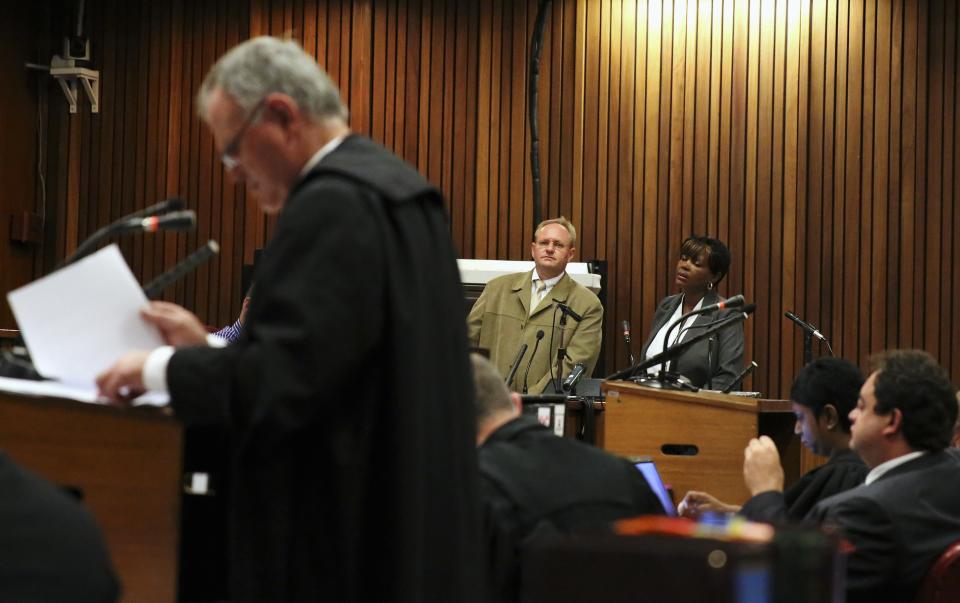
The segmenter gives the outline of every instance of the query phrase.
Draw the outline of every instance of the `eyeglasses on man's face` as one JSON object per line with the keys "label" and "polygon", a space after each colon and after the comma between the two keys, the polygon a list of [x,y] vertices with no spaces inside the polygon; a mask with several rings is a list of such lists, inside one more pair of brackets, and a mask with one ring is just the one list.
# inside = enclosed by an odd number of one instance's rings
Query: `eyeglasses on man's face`
{"label": "eyeglasses on man's face", "polygon": [[232,171],[239,165],[239,160],[237,156],[242,139],[248,128],[257,120],[265,105],[265,99],[261,99],[244,120],[240,128],[229,143],[225,146],[221,156],[221,160],[228,171]]}

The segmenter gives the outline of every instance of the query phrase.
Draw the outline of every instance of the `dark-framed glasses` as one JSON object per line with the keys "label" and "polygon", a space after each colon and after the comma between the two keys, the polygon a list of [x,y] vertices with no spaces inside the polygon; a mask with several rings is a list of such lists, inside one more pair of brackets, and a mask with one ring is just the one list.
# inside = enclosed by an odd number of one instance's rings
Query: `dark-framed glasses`
{"label": "dark-framed glasses", "polygon": [[228,171],[232,171],[238,166],[239,162],[237,155],[240,144],[244,135],[249,127],[257,120],[265,105],[265,99],[261,99],[245,118],[241,127],[233,138],[225,147],[220,157],[225,167]]}

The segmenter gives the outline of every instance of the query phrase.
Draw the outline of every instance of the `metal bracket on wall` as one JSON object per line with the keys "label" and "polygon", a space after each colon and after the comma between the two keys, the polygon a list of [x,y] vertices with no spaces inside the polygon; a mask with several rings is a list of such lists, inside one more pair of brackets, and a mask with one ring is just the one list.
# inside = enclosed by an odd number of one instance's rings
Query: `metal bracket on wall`
{"label": "metal bracket on wall", "polygon": [[78,82],[83,88],[90,103],[92,113],[99,113],[100,71],[75,66],[75,61],[70,59],[61,59],[57,54],[51,59],[50,74],[57,80],[69,103],[69,112],[72,114],[77,112],[78,98]]}

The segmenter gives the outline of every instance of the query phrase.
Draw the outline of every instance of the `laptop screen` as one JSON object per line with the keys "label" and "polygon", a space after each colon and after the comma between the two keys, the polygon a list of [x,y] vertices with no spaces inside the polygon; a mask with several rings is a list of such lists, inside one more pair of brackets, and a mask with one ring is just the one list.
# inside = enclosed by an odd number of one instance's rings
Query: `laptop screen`
{"label": "laptop screen", "polygon": [[677,513],[668,491],[653,461],[641,461],[634,464],[642,474],[661,503],[667,516],[675,517]]}

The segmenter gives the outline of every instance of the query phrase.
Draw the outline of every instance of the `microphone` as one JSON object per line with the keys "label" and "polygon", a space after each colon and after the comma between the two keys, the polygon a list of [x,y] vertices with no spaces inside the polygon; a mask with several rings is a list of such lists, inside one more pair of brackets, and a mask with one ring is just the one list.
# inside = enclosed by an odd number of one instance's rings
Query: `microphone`
{"label": "microphone", "polygon": [[576,386],[579,381],[582,377],[585,371],[585,364],[581,362],[577,362],[574,366],[571,372],[562,383],[561,388],[563,392],[571,392]]}
{"label": "microphone", "polygon": [[742,380],[756,369],[758,365],[755,361],[751,361],[751,363],[740,372],[735,379],[722,390],[721,393],[727,394],[731,392],[734,386],[742,382]]}
{"label": "microphone", "polygon": [[177,197],[173,197],[142,209],[127,216],[118,221],[120,223],[139,218],[144,218],[181,210],[184,206],[184,199]]}
{"label": "microphone", "polygon": [[701,308],[697,313],[705,313],[724,309],[735,308],[743,306],[745,302],[745,297],[741,294],[739,294],[726,299],[714,304]]}
{"label": "microphone", "polygon": [[544,336],[544,332],[542,329],[537,331],[536,336],[536,340],[533,351],[526,367],[523,381],[522,394],[527,394],[528,388],[527,384],[529,372],[534,358],[540,343]]}
{"label": "microphone", "polygon": [[744,319],[748,318],[750,314],[751,314],[757,309],[757,305],[753,303],[743,306],[741,311]]}
{"label": "microphone", "polygon": [[827,341],[827,338],[814,326],[804,321],[790,311],[786,311],[784,314],[786,318],[792,321],[806,332],[811,334],[814,337],[822,341]]}
{"label": "microphone", "polygon": [[195,228],[196,224],[196,215],[194,211],[190,210],[173,212],[160,216],[152,216],[144,218],[134,218],[126,220],[118,227],[117,233],[144,232],[156,232],[159,230],[189,230]]}
{"label": "microphone", "polygon": [[[114,235],[143,229],[143,219],[153,216],[179,210],[184,206],[184,200],[175,197],[147,207],[125,216],[97,230],[79,245],[57,268],[64,267],[84,257],[94,250],[98,244],[107,238]],[[137,228],[128,228],[127,224],[137,222]]]}
{"label": "microphone", "polygon": [[195,251],[171,269],[155,278],[142,289],[148,299],[157,299],[164,289],[194,270],[202,264],[218,254],[220,249],[216,241],[210,240],[206,245]]}
{"label": "microphone", "polygon": [[627,352],[630,366],[636,362],[632,351],[631,326],[629,320],[622,320],[623,333],[623,337]]}
{"label": "microphone", "polygon": [[562,313],[572,318],[578,322],[582,321],[583,317],[570,308],[569,306],[561,302],[560,300],[554,299],[553,301],[555,302]]}
{"label": "microphone", "polygon": [[505,380],[505,384],[509,387],[509,385],[512,381],[517,371],[521,361],[526,352],[528,345],[524,342],[520,347],[517,355],[511,366],[511,367]]}

